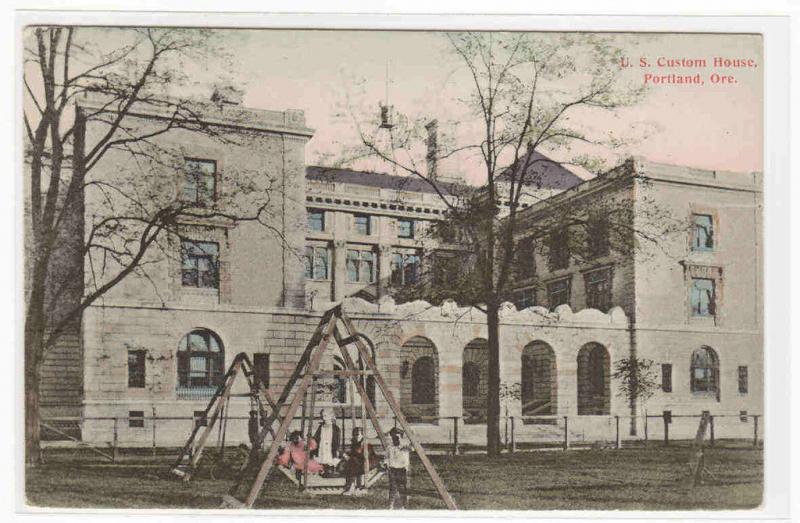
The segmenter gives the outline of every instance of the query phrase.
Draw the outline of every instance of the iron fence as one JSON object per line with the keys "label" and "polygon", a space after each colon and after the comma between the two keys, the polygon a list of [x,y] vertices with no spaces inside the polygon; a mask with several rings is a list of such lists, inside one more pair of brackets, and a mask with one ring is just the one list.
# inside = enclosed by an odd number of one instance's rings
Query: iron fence
{"label": "iron fence", "polygon": [[[502,416],[500,430],[502,449],[509,453],[521,451],[592,448],[619,448],[652,445],[676,445],[694,439],[702,414],[675,414],[665,411],[660,414],[649,414],[638,416],[603,415],[593,416]],[[42,436],[46,448],[68,446],[84,448],[110,461],[117,461],[121,449],[147,449],[153,453],[182,446],[196,424],[208,423],[206,419],[196,416],[109,416],[101,417],[48,418],[41,420]],[[416,416],[411,424],[413,432],[431,453],[460,454],[486,449],[486,424],[472,424],[460,416]],[[723,440],[758,448],[762,443],[763,414],[710,414],[706,443],[713,448]],[[215,426],[216,440],[209,445],[235,446],[248,443],[248,416],[227,416],[225,426],[227,441],[220,422]],[[290,430],[307,430],[306,418],[295,416]],[[396,417],[384,417],[379,420],[382,428],[386,430],[398,424]],[[345,436],[348,428],[361,425],[361,420],[343,420],[339,422]],[[377,439],[375,431],[368,426],[367,437]]]}

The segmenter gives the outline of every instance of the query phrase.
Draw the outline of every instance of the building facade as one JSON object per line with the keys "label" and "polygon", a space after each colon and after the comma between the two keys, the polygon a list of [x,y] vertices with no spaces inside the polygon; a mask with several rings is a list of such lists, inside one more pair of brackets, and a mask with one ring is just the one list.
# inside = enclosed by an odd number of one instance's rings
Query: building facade
{"label": "building facade", "polygon": [[[424,442],[444,443],[458,430],[463,442],[485,442],[486,326],[482,313],[453,304],[395,303],[391,289],[414,281],[429,244],[425,231],[444,214],[445,204],[425,183],[405,177],[304,165],[304,145],[312,136],[300,111],[272,112],[233,106],[208,109],[208,122],[248,137],[231,145],[176,129],[158,139],[184,166],[173,176],[159,176],[159,193],[231,203],[242,195],[232,183],[234,171],[269,184],[269,228],[254,221],[232,226],[223,219],[185,224],[179,243],[164,248],[173,254],[154,261],[147,275],[132,275],[84,313],[81,331],[83,440],[106,443],[116,436],[121,445],[178,445],[187,437],[222,374],[238,352],[250,354],[257,371],[276,393],[283,387],[325,309],[340,301],[370,345],[379,368]],[[504,385],[520,388],[520,395],[502,400],[505,414],[530,418],[517,427],[518,438],[544,441],[570,437],[589,441],[610,439],[616,416],[657,412],[696,414],[705,409],[720,414],[759,413],[763,402],[760,269],[760,178],[755,175],[704,172],[636,160],[586,182],[555,179],[544,188],[552,196],[542,203],[530,203],[522,214],[529,230],[540,229],[555,206],[572,207],[610,200],[627,207],[634,224],[646,214],[644,206],[654,199],[687,226],[672,244],[644,244],[623,258],[602,252],[588,262],[542,248],[521,249],[520,266],[531,265],[517,276],[516,306],[506,302],[501,315],[501,374]],[[645,405],[634,406],[618,395],[615,365],[634,354],[657,363],[662,387]],[[229,441],[246,441],[247,400],[233,401],[231,413],[242,417],[240,430],[229,430]],[[105,177],[119,176],[126,159],[110,154],[97,169]],[[357,401],[345,391],[329,401],[342,414]],[[383,398],[376,396],[378,412],[391,424],[391,414]],[[86,199],[86,224],[97,218],[98,207]]]}

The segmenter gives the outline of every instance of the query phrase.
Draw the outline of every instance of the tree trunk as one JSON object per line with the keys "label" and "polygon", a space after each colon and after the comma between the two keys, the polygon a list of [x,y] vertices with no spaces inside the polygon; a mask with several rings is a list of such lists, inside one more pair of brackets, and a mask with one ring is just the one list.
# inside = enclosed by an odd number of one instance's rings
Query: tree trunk
{"label": "tree trunk", "polygon": [[25,447],[26,451],[25,460],[27,465],[34,466],[40,464],[42,460],[40,445],[41,434],[40,429],[40,375],[43,352],[42,348],[44,333],[38,307],[34,306],[29,309],[26,323],[24,347],[25,351],[25,380],[24,384],[25,406]]}
{"label": "tree trunk", "polygon": [[501,451],[500,430],[500,399],[499,336],[499,307],[496,303],[487,304],[488,348],[488,363],[487,418],[487,455],[492,456],[499,456]]}

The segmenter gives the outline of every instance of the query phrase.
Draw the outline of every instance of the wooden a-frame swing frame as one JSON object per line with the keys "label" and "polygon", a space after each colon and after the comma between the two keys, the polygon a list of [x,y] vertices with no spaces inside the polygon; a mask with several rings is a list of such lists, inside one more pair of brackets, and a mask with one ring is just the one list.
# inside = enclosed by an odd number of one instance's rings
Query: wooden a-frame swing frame
{"label": "wooden a-frame swing frame", "polygon": [[[366,440],[366,417],[368,416],[385,452],[389,445],[385,432],[382,428],[375,408],[370,400],[360,376],[372,375],[378,387],[395,417],[398,425],[403,429],[435,487],[438,494],[448,509],[457,510],[455,502],[436,471],[421,444],[414,434],[397,402],[378,369],[366,345],[355,329],[353,324],[339,305],[325,312],[277,401],[273,399],[264,385],[257,378],[252,380],[252,365],[244,353],[237,355],[206,410],[206,414],[213,409],[213,414],[198,439],[199,427],[195,427],[176,462],[175,469],[188,457],[189,461],[183,477],[185,481],[189,480],[202,454],[203,447],[213,426],[223,413],[224,406],[231,395],[232,386],[239,372],[243,372],[260,407],[267,403],[271,411],[258,435],[258,442],[262,443],[268,434],[272,434],[272,442],[243,500],[236,497],[240,486],[244,483],[251,462],[258,454],[252,452],[240,470],[238,479],[222,501],[222,508],[252,508],[275,461],[280,446],[284,441],[298,408],[305,403],[306,394],[311,386],[311,413],[308,433],[312,434],[315,390],[312,386],[320,376],[348,377],[362,400],[362,428]],[[345,369],[320,372],[319,366],[332,339],[339,348]],[[356,346],[360,360],[366,364],[366,369],[358,369],[347,349],[351,344]],[[307,460],[303,472],[302,486],[308,485]],[[276,420],[281,420],[277,430],[272,427]],[[369,460],[365,458],[365,474]],[[291,395],[291,402],[286,403]]]}

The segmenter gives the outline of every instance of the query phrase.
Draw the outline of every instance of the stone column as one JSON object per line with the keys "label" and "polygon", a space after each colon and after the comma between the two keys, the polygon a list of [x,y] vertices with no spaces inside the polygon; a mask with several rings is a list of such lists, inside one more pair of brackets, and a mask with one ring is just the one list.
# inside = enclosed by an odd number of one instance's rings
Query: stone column
{"label": "stone column", "polygon": [[343,300],[345,296],[345,288],[347,279],[346,264],[346,253],[347,249],[345,240],[333,240],[333,301],[337,302]]}
{"label": "stone column", "polygon": [[387,294],[387,289],[390,284],[391,270],[391,265],[392,245],[380,244],[378,247],[378,262],[377,295],[379,298],[386,294]]}

